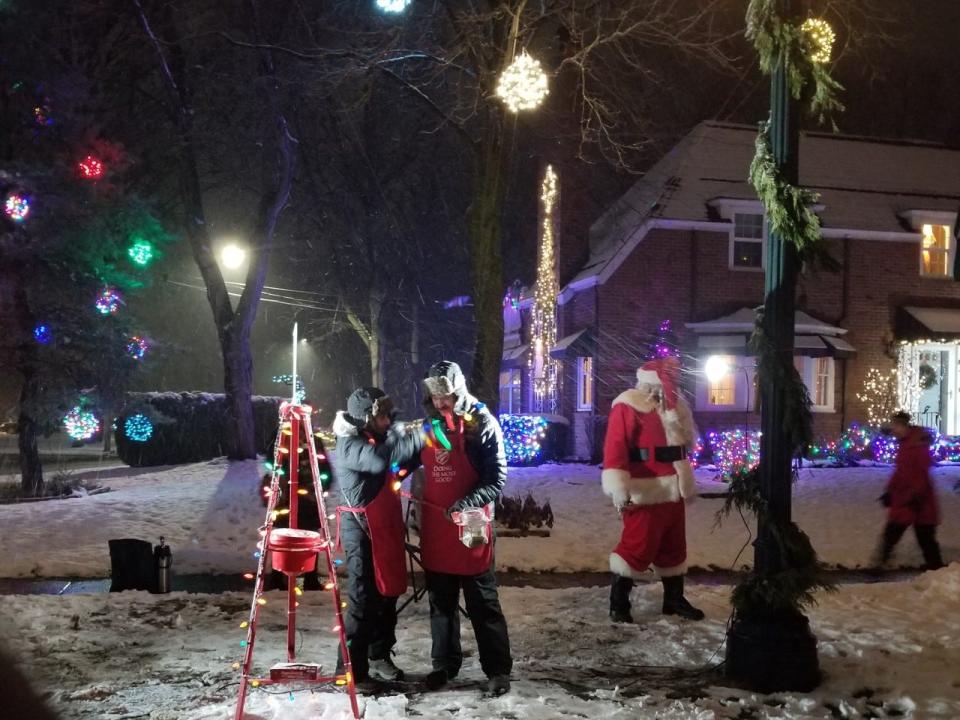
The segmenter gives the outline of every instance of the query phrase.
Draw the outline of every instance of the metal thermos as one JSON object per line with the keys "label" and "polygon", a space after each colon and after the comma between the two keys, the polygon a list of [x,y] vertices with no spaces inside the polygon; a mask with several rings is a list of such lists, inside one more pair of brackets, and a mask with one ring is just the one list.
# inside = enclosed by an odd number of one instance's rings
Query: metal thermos
{"label": "metal thermos", "polygon": [[164,537],[160,536],[160,544],[154,548],[157,583],[157,593],[169,593],[171,588],[171,576],[172,554],[169,546],[165,544]]}

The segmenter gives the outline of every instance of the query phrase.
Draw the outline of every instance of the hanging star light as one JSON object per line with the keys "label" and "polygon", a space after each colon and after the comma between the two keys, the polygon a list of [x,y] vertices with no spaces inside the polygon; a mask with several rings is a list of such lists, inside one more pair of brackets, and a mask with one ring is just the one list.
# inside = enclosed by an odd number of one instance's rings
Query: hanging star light
{"label": "hanging star light", "polygon": [[132,243],[127,252],[128,256],[133,263],[141,267],[146,267],[154,258],[155,253],[153,245],[150,242],[138,237],[133,237]]}
{"label": "hanging star light", "polygon": [[512,63],[504,70],[499,79],[496,90],[496,94],[506,105],[510,111],[516,113],[523,110],[531,110],[537,108],[543,101],[549,92],[547,77],[541,66],[540,62],[524,51],[514,59]]}
{"label": "hanging star light", "polygon": [[77,170],[82,178],[90,180],[98,180],[102,178],[104,174],[104,164],[100,159],[92,155],[88,155],[77,163]]}
{"label": "hanging star light", "polygon": [[813,62],[822,64],[831,61],[832,49],[835,39],[835,32],[827,21],[821,18],[809,18],[801,24],[801,29],[805,34],[810,44],[810,58]]}
{"label": "hanging star light", "polygon": [[385,12],[392,13],[401,13],[407,8],[411,1],[412,0],[376,0],[376,4],[379,9]]}
{"label": "hanging star light", "polygon": [[117,313],[122,302],[122,297],[116,289],[108,287],[103,289],[97,297],[95,304],[96,309],[103,315],[112,315]]}
{"label": "hanging star light", "polygon": [[79,406],[76,406],[66,414],[63,419],[64,428],[68,436],[75,441],[85,441],[91,439],[98,431],[100,427],[100,422],[92,412],[86,411]]}
{"label": "hanging star light", "polygon": [[4,205],[4,211],[7,217],[13,221],[19,223],[25,221],[31,211],[31,206],[28,196],[17,193],[12,193],[7,196]]}

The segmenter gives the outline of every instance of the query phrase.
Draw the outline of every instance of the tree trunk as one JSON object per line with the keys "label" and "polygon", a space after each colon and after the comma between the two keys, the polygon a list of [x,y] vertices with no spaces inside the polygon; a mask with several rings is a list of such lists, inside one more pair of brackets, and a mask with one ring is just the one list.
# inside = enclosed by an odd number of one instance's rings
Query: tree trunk
{"label": "tree trunk", "polygon": [[106,404],[101,408],[102,420],[102,453],[106,455],[112,451],[112,436],[113,434],[112,427],[115,417],[114,404]]}
{"label": "tree trunk", "polygon": [[503,140],[499,124],[495,123],[486,133],[477,149],[472,202],[468,212],[468,227],[470,243],[472,291],[474,306],[476,337],[470,387],[472,392],[493,410],[497,410],[499,394],[499,377],[503,345],[501,221],[504,188],[503,149]]}
{"label": "tree trunk", "polygon": [[370,328],[368,347],[371,366],[371,384],[375,387],[383,389],[384,384],[384,348],[382,320],[381,316],[383,310],[384,298],[382,293],[372,289],[369,296]]}
{"label": "tree trunk", "polygon": [[245,333],[236,331],[234,324],[220,336],[223,356],[227,419],[224,438],[226,455],[231,459],[255,459],[257,451],[253,407],[251,398],[252,392],[252,375],[253,365],[249,339]]}
{"label": "tree trunk", "polygon": [[38,405],[40,397],[40,380],[34,368],[22,366],[20,369],[23,379],[19,400],[18,431],[18,445],[22,492],[26,496],[39,496],[43,493],[44,482],[41,459],[39,453],[37,441],[38,424],[33,411]]}

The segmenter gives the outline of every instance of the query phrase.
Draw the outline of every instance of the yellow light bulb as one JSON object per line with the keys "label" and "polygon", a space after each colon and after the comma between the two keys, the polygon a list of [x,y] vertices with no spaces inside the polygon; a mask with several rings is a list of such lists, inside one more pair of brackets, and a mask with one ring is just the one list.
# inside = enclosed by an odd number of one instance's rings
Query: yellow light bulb
{"label": "yellow light bulb", "polygon": [[243,629],[247,628],[249,625],[248,621],[244,621],[240,624],[240,628]]}
{"label": "yellow light bulb", "polygon": [[265,598],[261,597],[257,599],[257,603],[262,606],[266,604],[267,604],[267,600]]}

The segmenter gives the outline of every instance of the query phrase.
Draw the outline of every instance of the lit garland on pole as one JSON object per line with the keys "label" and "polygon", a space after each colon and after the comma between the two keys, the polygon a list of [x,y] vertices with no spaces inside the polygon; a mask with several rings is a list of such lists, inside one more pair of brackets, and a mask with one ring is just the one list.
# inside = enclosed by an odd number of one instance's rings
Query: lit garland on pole
{"label": "lit garland on pole", "polygon": [[503,414],[498,417],[503,433],[506,456],[508,464],[515,465],[522,465],[534,463],[542,459],[542,450],[541,441],[545,436],[548,423],[543,416],[534,416]]}
{"label": "lit garland on pole", "polygon": [[134,442],[146,442],[153,436],[154,430],[154,425],[146,415],[139,413],[127,418],[124,424],[124,432],[127,438]]}
{"label": "lit garland on pole", "polygon": [[523,50],[502,73],[497,83],[496,94],[505,104],[510,111],[514,113],[526,110],[536,109],[543,101],[549,92],[547,77],[539,62]]}
{"label": "lit garland on pole", "polygon": [[76,406],[67,413],[63,419],[64,428],[68,436],[75,441],[85,441],[91,439],[100,430],[100,422],[92,412],[83,410],[81,406]]}
{"label": "lit garland on pole", "polygon": [[541,187],[541,214],[538,250],[537,277],[534,291],[531,322],[531,338],[533,342],[533,352],[530,357],[529,364],[537,407],[541,410],[551,411],[555,410],[557,377],[557,362],[550,357],[550,350],[556,345],[556,306],[559,289],[556,249],[557,238],[556,234],[559,197],[558,178],[551,165],[547,165]]}

